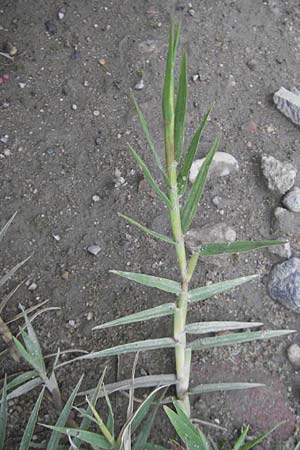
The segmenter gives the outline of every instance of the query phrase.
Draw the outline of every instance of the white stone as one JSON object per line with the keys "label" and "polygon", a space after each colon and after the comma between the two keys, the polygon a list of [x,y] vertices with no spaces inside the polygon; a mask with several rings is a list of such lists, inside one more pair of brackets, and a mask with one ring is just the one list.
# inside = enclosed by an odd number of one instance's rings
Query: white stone
{"label": "white stone", "polygon": [[261,162],[261,167],[268,184],[268,188],[273,191],[278,192],[284,194],[292,188],[295,182],[297,171],[293,165],[288,162],[282,162],[278,160],[271,156],[263,155]]}
{"label": "white stone", "polygon": [[287,352],[288,354],[288,358],[292,365],[293,365],[297,368],[300,368],[300,348],[298,344],[293,344],[288,348]]}
{"label": "white stone", "polygon": [[35,291],[37,288],[37,284],[35,283],[31,283],[28,288],[29,291]]}
{"label": "white stone", "polygon": [[284,197],[282,200],[283,205],[288,209],[293,212],[300,212],[300,188],[296,187],[293,187]]}
{"label": "white stone", "polygon": [[139,80],[135,86],[135,90],[142,90],[144,87],[144,82],[142,78],[141,80]]}
{"label": "white stone", "polygon": [[[209,177],[221,177],[226,176],[230,174],[239,170],[239,165],[237,160],[231,155],[225,152],[216,152],[211,165],[209,172]],[[194,161],[191,167],[189,175],[189,179],[191,183],[194,183],[201,167],[205,159],[206,158],[202,158]]]}

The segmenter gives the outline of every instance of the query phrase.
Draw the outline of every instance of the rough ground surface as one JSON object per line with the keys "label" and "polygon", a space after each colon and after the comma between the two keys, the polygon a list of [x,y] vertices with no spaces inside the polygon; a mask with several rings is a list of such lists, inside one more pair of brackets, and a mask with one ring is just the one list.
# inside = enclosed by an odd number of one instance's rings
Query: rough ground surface
{"label": "rough ground surface", "polygon": [[[142,136],[129,94],[142,76],[145,88],[135,93],[150,123],[158,148],[162,149],[160,99],[170,13],[176,6],[176,17],[182,17],[182,42],[188,52],[189,100],[186,142],[212,102],[216,104],[202,142],[199,157],[204,156],[216,134],[222,134],[221,150],[231,153],[239,161],[240,171],[229,177],[210,180],[194,226],[224,221],[235,229],[239,238],[270,238],[272,212],[281,200],[268,190],[260,170],[260,158],[263,153],[290,162],[298,168],[296,186],[300,184],[299,129],[278,112],[271,102],[272,94],[281,86],[299,86],[300,60],[300,9],[298,0],[214,0],[193,0],[194,16],[188,14],[188,1],[130,0],[112,0],[68,1],[0,0],[1,42],[11,41],[19,51],[13,63],[1,57],[1,74],[10,73],[10,80],[0,86],[1,99],[9,101],[9,108],[1,110],[1,135],[9,135],[7,144],[1,143],[1,177],[0,181],[1,225],[17,210],[18,215],[1,247],[1,267],[3,271],[31,253],[33,258],[11,283],[10,288],[26,276],[38,286],[32,293],[24,285],[5,310],[5,320],[15,315],[19,301],[27,307],[49,298],[49,306],[59,306],[61,311],[45,313],[35,323],[45,354],[60,348],[100,349],[119,343],[164,335],[171,332],[171,324],[165,320],[101,332],[90,332],[93,326],[121,315],[170,301],[170,296],[134,285],[109,274],[109,268],[125,269],[176,278],[177,272],[173,249],[144,236],[118,218],[117,211],[125,212],[159,231],[164,232],[166,211],[148,189],[127,150],[127,141],[138,148],[151,166],[152,161]],[[288,338],[195,354],[193,360],[193,382],[236,380],[266,382],[266,389],[243,393],[209,395],[193,399],[194,415],[208,421],[219,420],[228,430],[227,437],[232,438],[243,423],[250,423],[252,436],[284,419],[288,420],[259,449],[280,450],[298,440],[297,417],[299,411],[300,373],[295,371],[287,360],[286,349],[291,342],[299,342],[299,334]],[[193,320],[264,320],[266,327],[300,329],[298,316],[267,297],[264,277],[278,258],[264,250],[257,253],[231,257],[217,265],[209,260],[202,261],[195,275],[195,285],[256,272],[262,275],[261,279],[231,293],[205,302],[193,308]],[[86,388],[94,386],[104,366],[108,366],[107,383],[129,373],[132,361],[129,357],[69,366],[57,373],[59,382],[66,396],[84,371]],[[29,395],[10,404],[10,423],[17,425],[6,448],[14,448],[29,413],[28,407],[36,395]],[[173,354],[168,352],[141,355],[137,374],[167,372],[173,369]],[[1,374],[15,372],[21,369],[6,356],[1,358]],[[53,422],[56,414],[46,404],[40,422]],[[55,22],[58,32],[49,36],[44,23],[49,19]],[[99,245],[101,250],[97,257],[88,254],[87,247],[93,244]],[[299,236],[291,237],[294,256],[300,251]],[[219,211],[210,201],[216,195],[223,199]],[[57,21],[57,11],[62,6],[66,11],[64,19]],[[45,435],[40,426],[36,431],[38,441]],[[161,431],[157,442],[166,440],[166,433]],[[198,72],[201,77],[194,82],[190,78]],[[99,65],[99,58],[106,58],[107,65]],[[92,198],[96,193],[101,200],[94,203]],[[116,179],[116,175],[125,179],[123,185]],[[226,434],[218,433],[217,438],[222,440]],[[60,235],[58,242],[51,235]]]}

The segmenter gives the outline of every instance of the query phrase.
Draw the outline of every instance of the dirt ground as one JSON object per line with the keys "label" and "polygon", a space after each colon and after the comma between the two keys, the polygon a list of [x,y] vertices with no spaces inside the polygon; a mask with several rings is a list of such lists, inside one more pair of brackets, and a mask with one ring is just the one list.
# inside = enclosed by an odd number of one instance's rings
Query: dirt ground
{"label": "dirt ground", "polygon": [[[139,149],[156,174],[138,122],[130,96],[133,90],[148,119],[157,145],[163,155],[161,92],[170,13],[182,19],[182,45],[186,47],[188,56],[189,96],[186,143],[212,101],[216,104],[198,154],[204,156],[217,133],[222,135],[221,150],[236,156],[241,170],[231,176],[210,181],[193,227],[224,221],[234,228],[239,239],[270,238],[273,209],[281,200],[268,190],[260,170],[260,156],[265,153],[293,163],[299,170],[296,186],[300,184],[299,129],[281,115],[272,104],[272,94],[281,86],[299,86],[300,60],[300,6],[298,0],[194,0],[191,7],[187,1],[131,0],[43,0],[0,0],[0,37],[3,51],[7,40],[17,47],[13,62],[0,56],[0,75],[9,74],[9,79],[0,85],[1,101],[1,137],[8,135],[7,143],[0,142],[0,180],[1,226],[18,210],[18,214],[1,247],[1,270],[5,270],[32,253],[32,258],[11,282],[7,290],[25,277],[38,286],[31,292],[24,284],[5,310],[4,318],[9,319],[16,313],[18,302],[27,307],[49,298],[48,306],[59,306],[61,310],[45,313],[35,323],[45,354],[69,348],[96,350],[121,343],[169,335],[172,323],[166,319],[101,332],[91,331],[93,326],[120,316],[170,301],[168,295],[127,282],[110,274],[109,269],[131,270],[174,278],[178,277],[173,249],[142,235],[117,216],[117,212],[124,212],[158,231],[166,230],[166,211],[149,190],[127,149],[127,141]],[[249,423],[254,436],[282,420],[288,420],[259,448],[267,450],[290,450],[300,438],[298,426],[300,375],[287,360],[286,350],[290,342],[300,342],[298,333],[287,338],[194,354],[192,382],[233,381],[254,381],[267,383],[261,390],[201,396],[192,400],[194,416],[227,427],[228,433],[212,432],[216,439],[233,438],[244,423]],[[268,328],[300,329],[299,317],[271,300],[266,293],[265,277],[279,258],[264,251],[232,257],[220,262],[202,260],[195,274],[194,285],[254,273],[262,274],[261,279],[232,292],[194,307],[190,316],[195,320],[262,320]],[[94,387],[104,366],[108,366],[106,383],[129,374],[133,358],[125,357],[68,366],[56,374],[65,396],[85,372],[84,387]],[[169,373],[175,367],[172,352],[142,354],[138,364],[137,374]],[[10,423],[17,427],[10,435],[7,448],[14,448],[28,417],[28,407],[36,397],[36,393],[10,403]],[[5,356],[1,361],[1,374],[19,372],[20,367]],[[156,429],[155,442],[168,445],[163,421]],[[55,413],[47,405],[40,421],[53,424]],[[294,255],[300,251],[299,234],[290,238]],[[93,243],[102,249],[96,257],[86,251]],[[216,194],[223,200],[219,210],[210,202]],[[142,90],[134,90],[141,77],[145,83]],[[45,435],[39,426],[36,431],[37,441]],[[66,10],[61,21],[56,14],[61,7]],[[121,412],[120,400],[115,398],[116,409]]]}

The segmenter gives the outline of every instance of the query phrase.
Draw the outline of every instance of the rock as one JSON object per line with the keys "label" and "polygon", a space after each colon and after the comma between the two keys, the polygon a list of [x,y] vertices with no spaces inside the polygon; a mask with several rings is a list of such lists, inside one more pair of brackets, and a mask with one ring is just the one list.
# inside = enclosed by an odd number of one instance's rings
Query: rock
{"label": "rock", "polygon": [[98,137],[95,139],[95,143],[96,145],[100,145],[102,141],[100,137]]}
{"label": "rock", "polygon": [[72,107],[71,105],[72,110],[76,111],[78,107],[77,106],[76,104],[72,104]]}
{"label": "rock", "polygon": [[8,143],[9,137],[8,135],[5,135],[1,137],[0,140],[1,143],[6,144]]}
{"label": "rock", "polygon": [[[239,170],[239,165],[237,160],[231,155],[227,153],[223,152],[216,152],[211,165],[209,172],[209,178],[219,177],[226,176],[230,174]],[[189,179],[191,183],[194,183],[201,167],[205,159],[204,158],[194,161],[191,167],[189,175]]]}
{"label": "rock", "polygon": [[59,242],[61,239],[61,237],[59,235],[55,234],[52,235],[52,236],[55,241]]}
{"label": "rock", "polygon": [[[269,247],[268,248],[269,253],[276,255],[282,258],[286,259],[290,258],[292,254],[291,247],[289,242],[288,242],[285,244],[277,246],[273,246]],[[281,237],[276,239],[280,240],[287,240]]]}
{"label": "rock", "polygon": [[300,126],[300,91],[296,88],[292,88],[290,91],[282,87],[273,95],[273,100],[278,110],[295,124]]}
{"label": "rock", "polygon": [[69,279],[69,275],[70,275],[68,271],[64,271],[61,276],[63,279],[67,281]]}
{"label": "rock", "polygon": [[5,50],[10,56],[14,56],[16,55],[18,50],[17,51],[17,47],[9,42],[7,42],[5,46]]}
{"label": "rock", "polygon": [[287,350],[288,358],[291,364],[297,368],[300,368],[300,346],[296,344],[292,344]]}
{"label": "rock", "polygon": [[95,195],[92,196],[92,201],[95,203],[100,201],[100,196],[95,194]]}
{"label": "rock", "polygon": [[37,288],[37,284],[35,283],[31,283],[28,288],[29,291],[35,291]]}
{"label": "rock", "polygon": [[134,88],[136,89],[134,90],[140,90],[144,89],[144,82],[142,78],[141,80],[139,80],[136,84]]}
{"label": "rock", "polygon": [[18,83],[20,88],[23,89],[26,87],[26,83],[22,82],[21,82],[19,83]]}
{"label": "rock", "polygon": [[65,15],[66,10],[64,8],[60,8],[57,13],[57,16],[59,20],[63,20]]}
{"label": "rock", "polygon": [[92,254],[93,256],[97,256],[101,250],[100,246],[95,244],[92,245],[87,248],[88,253]]}
{"label": "rock", "polygon": [[293,212],[300,212],[300,188],[296,187],[294,187],[288,192],[282,200],[283,205],[289,210]]}
{"label": "rock", "polygon": [[296,168],[288,162],[282,162],[278,160],[271,156],[263,155],[261,162],[261,167],[264,175],[268,183],[268,188],[273,191],[276,191],[282,194],[284,194],[292,188],[294,184],[297,172]]}
{"label": "rock", "polygon": [[290,236],[300,235],[300,226],[299,215],[295,213],[289,211],[284,208],[276,207],[274,213],[274,223],[273,225],[274,231],[282,233],[285,235]]}
{"label": "rock", "polygon": [[189,15],[193,17],[195,14],[195,10],[193,9],[189,9],[188,11]]}
{"label": "rock", "polygon": [[186,238],[186,242],[187,246],[191,252],[194,252],[200,245],[205,243],[222,242],[234,242],[236,239],[236,233],[234,229],[224,223],[218,223],[214,225],[208,224],[203,227],[199,229],[192,229],[187,233]]}
{"label": "rock", "polygon": [[5,156],[10,156],[11,155],[11,151],[9,149],[5,149],[3,153],[4,153]]}
{"label": "rock", "polygon": [[45,27],[47,32],[52,35],[55,35],[53,34],[57,33],[57,27],[55,23],[51,20],[47,20],[45,23]]}
{"label": "rock", "polygon": [[212,202],[215,207],[219,209],[222,205],[222,198],[218,196],[214,196],[212,199]]}
{"label": "rock", "polygon": [[91,312],[88,312],[87,317],[87,321],[89,321],[93,319],[93,312],[89,311]]}
{"label": "rock", "polygon": [[267,287],[270,297],[292,311],[299,313],[300,311],[300,258],[293,257],[288,260],[274,266],[270,273]]}
{"label": "rock", "polygon": [[93,113],[94,116],[97,117],[100,115],[100,111],[96,110],[94,110]]}
{"label": "rock", "polygon": [[250,70],[253,71],[256,69],[257,65],[257,61],[254,59],[252,59],[248,61],[247,62],[246,64]]}

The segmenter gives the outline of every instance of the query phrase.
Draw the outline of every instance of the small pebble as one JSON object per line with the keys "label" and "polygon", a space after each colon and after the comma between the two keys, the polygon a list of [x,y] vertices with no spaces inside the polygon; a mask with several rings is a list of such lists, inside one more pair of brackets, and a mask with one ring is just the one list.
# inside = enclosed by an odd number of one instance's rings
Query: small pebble
{"label": "small pebble", "polygon": [[86,88],[87,87],[89,86],[89,83],[86,79],[83,84]]}
{"label": "small pebble", "polygon": [[193,17],[195,14],[195,10],[193,9],[189,9],[188,11],[189,15]]}
{"label": "small pebble", "polygon": [[63,20],[64,19],[65,13],[66,12],[64,8],[60,8],[57,13],[57,16],[59,20]]}
{"label": "small pebble", "polygon": [[8,142],[9,138],[9,136],[7,135],[5,135],[1,137],[0,140],[2,143],[6,144]]}
{"label": "small pebble", "polygon": [[95,139],[95,143],[96,145],[100,145],[102,141],[100,137],[98,137]]}
{"label": "small pebble", "polygon": [[291,163],[287,162],[282,162],[278,160],[271,156],[264,155],[262,158],[261,163],[262,172],[266,179],[270,190],[284,194],[292,188],[295,182],[297,170]]}
{"label": "small pebble", "polygon": [[283,205],[289,210],[293,212],[300,212],[300,188],[296,187],[293,187],[284,197],[282,200]]}
{"label": "small pebble", "polygon": [[[231,155],[227,153],[223,152],[217,152],[214,157],[209,171],[209,178],[221,177],[229,175],[233,172],[239,171],[239,165],[237,160]],[[205,158],[194,161],[191,167],[189,175],[189,179],[191,183],[194,183],[196,179],[200,169],[205,159]]]}
{"label": "small pebble", "polygon": [[96,110],[94,110],[93,113],[94,116],[97,117],[100,115],[100,111]]}
{"label": "small pebble", "polygon": [[71,110],[75,110],[73,111],[77,110],[77,105],[76,104],[72,104],[71,108],[73,109]]}
{"label": "small pebble", "polygon": [[72,320],[72,319],[68,321],[69,326],[73,328],[77,325],[76,324],[75,320]]}
{"label": "small pebble", "polygon": [[5,149],[3,153],[4,153],[5,156],[10,156],[11,155],[11,151],[9,149]]}
{"label": "small pebble", "polygon": [[95,195],[92,196],[92,201],[95,203],[100,201],[100,196],[95,194]]}
{"label": "small pebble", "polygon": [[100,246],[98,245],[92,244],[94,245],[89,246],[87,249],[88,253],[92,254],[93,256],[97,256],[101,250]]}
{"label": "small pebble", "polygon": [[216,224],[208,224],[198,229],[192,229],[188,232],[186,236],[186,240],[187,246],[191,252],[194,252],[200,245],[205,243],[226,242],[234,242],[237,236],[235,230],[226,224],[221,222]]}
{"label": "small pebble", "polygon": [[[292,255],[291,247],[289,242],[286,243],[286,244],[275,246],[268,247],[268,252],[272,254],[274,254],[282,258],[287,259],[291,257]],[[282,238],[278,238],[278,240],[286,241],[285,240],[287,239]]]}
{"label": "small pebble", "polygon": [[66,271],[62,273],[62,277],[64,280],[68,280],[69,279],[69,275],[70,275],[68,271]]}
{"label": "small pebble", "polygon": [[192,75],[192,78],[193,82],[197,82],[195,81],[199,80],[199,74],[196,74]]}
{"label": "small pebble", "polygon": [[93,319],[93,313],[92,312],[88,312],[87,316],[87,320],[89,321]]}
{"label": "small pebble", "polygon": [[142,90],[144,87],[144,82],[142,78],[141,80],[139,80],[136,84],[134,88],[136,89],[134,90]]}
{"label": "small pebble", "polygon": [[100,58],[99,60],[99,64],[103,66],[107,64],[107,59],[103,57],[104,58]]}
{"label": "small pebble", "polygon": [[283,262],[275,265],[270,272],[268,283],[267,285],[269,294],[271,298],[287,308],[297,313],[300,313],[300,258],[293,257]]}
{"label": "small pebble", "polygon": [[2,109],[8,109],[10,105],[10,103],[9,102],[5,100],[6,101],[3,101],[2,105]]}
{"label": "small pebble", "polygon": [[221,206],[222,202],[222,198],[218,196],[214,196],[212,199],[212,201],[213,205],[217,207],[218,209]]}
{"label": "small pebble", "polygon": [[289,360],[292,365],[297,368],[300,368],[300,346],[297,344],[292,344],[288,349],[287,351],[288,357]]}
{"label": "small pebble", "polygon": [[59,235],[55,234],[52,235],[52,236],[55,241],[59,242],[61,239],[61,237]]}
{"label": "small pebble", "polygon": [[35,291],[37,288],[37,284],[35,283],[31,283],[28,288],[29,291]]}
{"label": "small pebble", "polygon": [[45,27],[47,32],[52,35],[56,33],[57,33],[57,27],[55,23],[51,20],[47,20],[45,23]]}
{"label": "small pebble", "polygon": [[19,85],[20,88],[23,89],[26,87],[26,83],[20,82]]}

